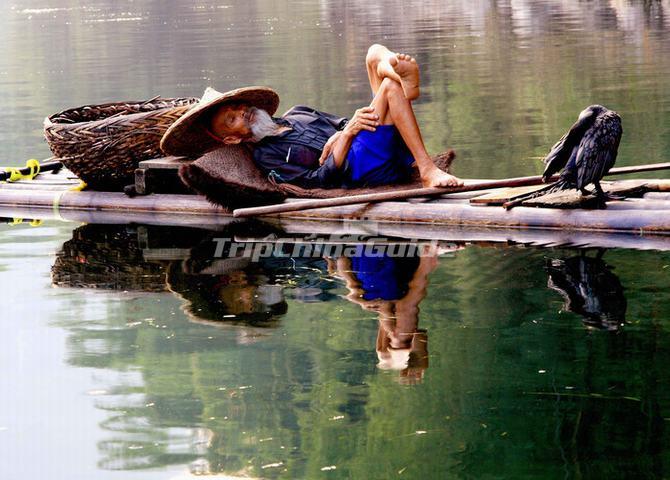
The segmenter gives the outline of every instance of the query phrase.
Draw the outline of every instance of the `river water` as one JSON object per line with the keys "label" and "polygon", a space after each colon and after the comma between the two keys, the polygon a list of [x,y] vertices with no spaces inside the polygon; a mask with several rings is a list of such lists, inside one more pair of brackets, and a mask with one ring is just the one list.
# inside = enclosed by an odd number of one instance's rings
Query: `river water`
{"label": "river water", "polygon": [[[333,255],[294,260],[280,256],[252,262],[212,258],[213,240],[240,232],[134,225],[87,225],[49,221],[0,226],[0,285],[5,296],[0,325],[0,445],[2,478],[112,478],[177,479],[205,473],[220,478],[665,478],[669,476],[670,356],[669,252],[655,250],[550,248],[482,243],[447,242],[407,258]],[[587,104],[601,103],[621,113],[625,130],[617,165],[667,161],[670,150],[670,2],[666,0],[350,1],[116,1],[16,0],[0,4],[0,87],[4,110],[0,118],[0,165],[21,165],[26,159],[50,156],[41,133],[42,118],[65,108],[111,101],[200,95],[208,84],[222,91],[249,84],[271,85],[281,94],[281,110],[299,102],[346,116],[370,100],[363,62],[367,46],[375,41],[414,55],[421,65],[423,94],[415,106],[429,151],[457,149],[456,175],[489,178],[541,173],[542,157]]]}

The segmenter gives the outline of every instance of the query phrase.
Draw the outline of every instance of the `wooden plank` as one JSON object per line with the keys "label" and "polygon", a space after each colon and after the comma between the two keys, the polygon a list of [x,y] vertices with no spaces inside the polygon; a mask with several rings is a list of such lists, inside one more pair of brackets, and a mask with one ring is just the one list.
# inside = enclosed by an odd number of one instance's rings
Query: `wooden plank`
{"label": "wooden plank", "polygon": [[140,195],[146,195],[152,193],[196,194],[181,181],[178,175],[178,171],[181,165],[192,162],[189,160],[183,160],[182,157],[171,157],[164,159],[157,159],[140,162],[140,168],[135,169],[135,194]]}
{"label": "wooden plank", "polygon": [[[586,208],[598,208],[601,204],[600,200],[594,195],[582,195],[580,191],[574,190],[566,190],[552,193],[524,201],[522,205],[531,207],[558,208],[567,209]],[[647,192],[650,187],[647,183],[637,180],[627,180],[629,181],[605,182],[601,184],[603,191],[609,194],[625,197],[632,196],[640,196]]]}
{"label": "wooden plank", "polygon": [[515,197],[536,191],[546,187],[546,185],[536,185],[530,186],[507,188],[497,190],[484,195],[474,197],[470,199],[470,203],[480,205],[501,205]]}
{"label": "wooden plank", "polygon": [[185,157],[168,156],[139,162],[139,168],[152,169],[159,169],[178,170],[181,165],[187,164],[194,161]]}
{"label": "wooden plank", "polygon": [[151,193],[147,187],[146,174],[147,170],[144,168],[136,168],[135,171],[134,176],[135,194],[140,195],[146,195]]}

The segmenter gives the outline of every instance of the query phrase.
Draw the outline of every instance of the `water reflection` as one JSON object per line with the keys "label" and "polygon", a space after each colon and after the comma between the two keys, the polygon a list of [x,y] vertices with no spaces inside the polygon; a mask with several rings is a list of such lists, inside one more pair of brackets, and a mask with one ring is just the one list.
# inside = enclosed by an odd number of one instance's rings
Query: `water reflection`
{"label": "water reflection", "polygon": [[75,229],[71,239],[63,244],[61,251],[57,253],[55,262],[52,268],[52,281],[55,286],[109,290],[155,292],[165,291],[165,265],[145,260],[143,253],[139,245],[135,228],[122,225],[116,226],[89,224]]}
{"label": "water reflection", "polygon": [[[337,257],[288,257],[296,249],[294,244],[282,243],[280,254],[253,259],[240,248],[231,257],[230,242],[222,252],[216,252],[220,239],[243,236],[249,232],[266,233],[259,238],[276,238],[277,231],[254,222],[232,224],[215,232],[193,229],[114,225],[85,225],[76,229],[57,255],[52,271],[52,281],[55,286],[143,292],[170,291],[181,301],[181,309],[192,322],[218,327],[236,325],[260,328],[276,327],[288,311],[287,297],[300,303],[321,302],[337,299],[334,292],[342,281],[347,290],[343,297],[365,310],[377,314],[378,328],[375,346],[380,370],[399,370],[401,383],[410,384],[420,382],[428,365],[428,332],[419,328],[419,306],[427,293],[430,273],[439,265],[438,255],[466,248],[461,244],[427,243],[416,245],[403,242],[372,248],[369,242],[356,245],[339,245],[335,251],[347,253]],[[249,342],[254,338],[246,329]]]}
{"label": "water reflection", "polygon": [[[403,257],[391,256],[388,252],[372,255],[360,246],[351,257],[327,258],[329,272],[343,280],[348,291],[345,298],[363,309],[377,314],[378,330],[375,348],[378,360],[378,369],[399,370],[401,383],[413,384],[421,381],[428,366],[428,336],[426,330],[419,329],[419,306],[427,293],[429,275],[437,267],[439,248],[435,245],[424,245],[417,249],[403,249],[411,254]],[[455,246],[450,250],[462,248]]]}
{"label": "water reflection", "polygon": [[622,286],[618,277],[602,259],[606,250],[598,250],[596,257],[589,257],[584,250],[579,255],[565,259],[552,259],[548,260],[545,268],[549,274],[548,287],[560,293],[565,299],[564,309],[582,316],[584,324],[590,327],[607,330],[617,330],[624,326],[627,303]]}
{"label": "water reflection", "polygon": [[[327,473],[336,478],[387,478],[401,474],[409,478],[484,477],[500,472],[499,458],[514,456],[503,468],[509,477],[533,476],[539,468],[545,478],[563,478],[566,471],[575,476],[619,478],[636,471],[644,478],[661,477],[670,458],[661,443],[666,437],[663,418],[670,416],[670,396],[663,367],[667,359],[664,319],[670,300],[661,287],[662,267],[670,258],[658,252],[609,252],[607,265],[599,253],[454,244],[446,259],[443,250],[428,246],[405,258],[389,255],[343,255],[303,260],[272,256],[253,263],[242,257],[215,257],[216,238],[247,235],[244,223],[213,231],[142,226],[86,226],[78,228],[55,260],[54,278],[60,285],[128,290],[123,310],[88,325],[81,319],[62,322],[70,332],[69,363],[79,366],[94,366],[107,373],[93,399],[107,417],[100,426],[108,436],[98,444],[100,468],[127,470],[183,465],[192,473],[273,478],[314,478]],[[628,315],[626,326],[616,333],[585,329],[576,315],[570,323],[555,311],[556,293],[547,288],[547,274],[552,284],[573,296],[567,309],[607,328]],[[157,287],[163,274],[163,293],[153,301],[133,302],[133,291]],[[636,301],[627,307],[621,295],[623,284]],[[640,267],[649,273],[645,282],[635,279]]]}
{"label": "water reflection", "polygon": [[185,263],[175,262],[170,265],[167,277],[167,283],[169,290],[180,297],[184,302],[183,310],[191,320],[204,322],[239,321],[253,325],[269,325],[288,310],[281,285],[274,283],[270,272],[260,263],[253,263],[247,258],[216,259],[209,267],[198,271],[188,271]]}

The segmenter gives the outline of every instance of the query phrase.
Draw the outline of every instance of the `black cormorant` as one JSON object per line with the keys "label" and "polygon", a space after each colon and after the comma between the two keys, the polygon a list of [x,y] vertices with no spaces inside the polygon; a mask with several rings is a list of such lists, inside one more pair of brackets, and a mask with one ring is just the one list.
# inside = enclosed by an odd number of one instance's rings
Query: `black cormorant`
{"label": "black cormorant", "polygon": [[588,193],[584,187],[593,182],[597,195],[601,197],[605,196],[599,183],[602,178],[615,163],[622,134],[621,117],[615,112],[599,105],[591,105],[581,112],[577,121],[570,129],[553,147],[543,162],[546,166],[542,177],[545,182],[554,174],[563,168],[557,185],[562,184],[564,189],[575,188],[580,190],[584,195]]}
{"label": "black cormorant", "polygon": [[604,193],[599,182],[615,163],[622,134],[621,118],[617,113],[600,105],[591,105],[581,112],[578,119],[553,147],[544,160],[545,168],[542,180],[546,182],[556,173],[562,169],[559,179],[556,183],[545,188],[520,197],[505,205],[509,209],[525,200],[561,190],[578,189],[584,195],[589,193],[585,187],[593,182],[597,197],[603,201],[608,198],[614,198]]}

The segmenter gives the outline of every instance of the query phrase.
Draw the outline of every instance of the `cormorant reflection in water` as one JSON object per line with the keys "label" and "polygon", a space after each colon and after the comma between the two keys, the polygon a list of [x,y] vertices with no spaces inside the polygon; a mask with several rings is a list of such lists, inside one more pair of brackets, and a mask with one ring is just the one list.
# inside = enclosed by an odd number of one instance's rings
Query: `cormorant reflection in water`
{"label": "cormorant reflection in water", "polygon": [[420,256],[418,248],[414,255],[403,257],[392,257],[387,254],[371,256],[366,254],[362,245],[356,255],[349,257],[327,258],[329,272],[343,280],[349,292],[345,298],[366,310],[378,313],[378,331],[376,343],[376,350],[379,362],[378,367],[385,370],[400,370],[400,383],[413,384],[421,382],[428,365],[428,338],[426,330],[418,329],[419,315],[419,305],[426,296],[429,276],[438,264],[438,254],[444,252],[433,245],[423,245]]}
{"label": "cormorant reflection in water", "polygon": [[593,328],[613,331],[618,329],[624,324],[627,304],[623,289],[618,277],[612,272],[610,267],[602,259],[605,250],[599,250],[596,257],[589,257],[584,250],[580,255],[565,259],[549,259],[545,267],[549,275],[548,287],[560,293],[565,300],[564,309],[581,315],[585,325]]}

